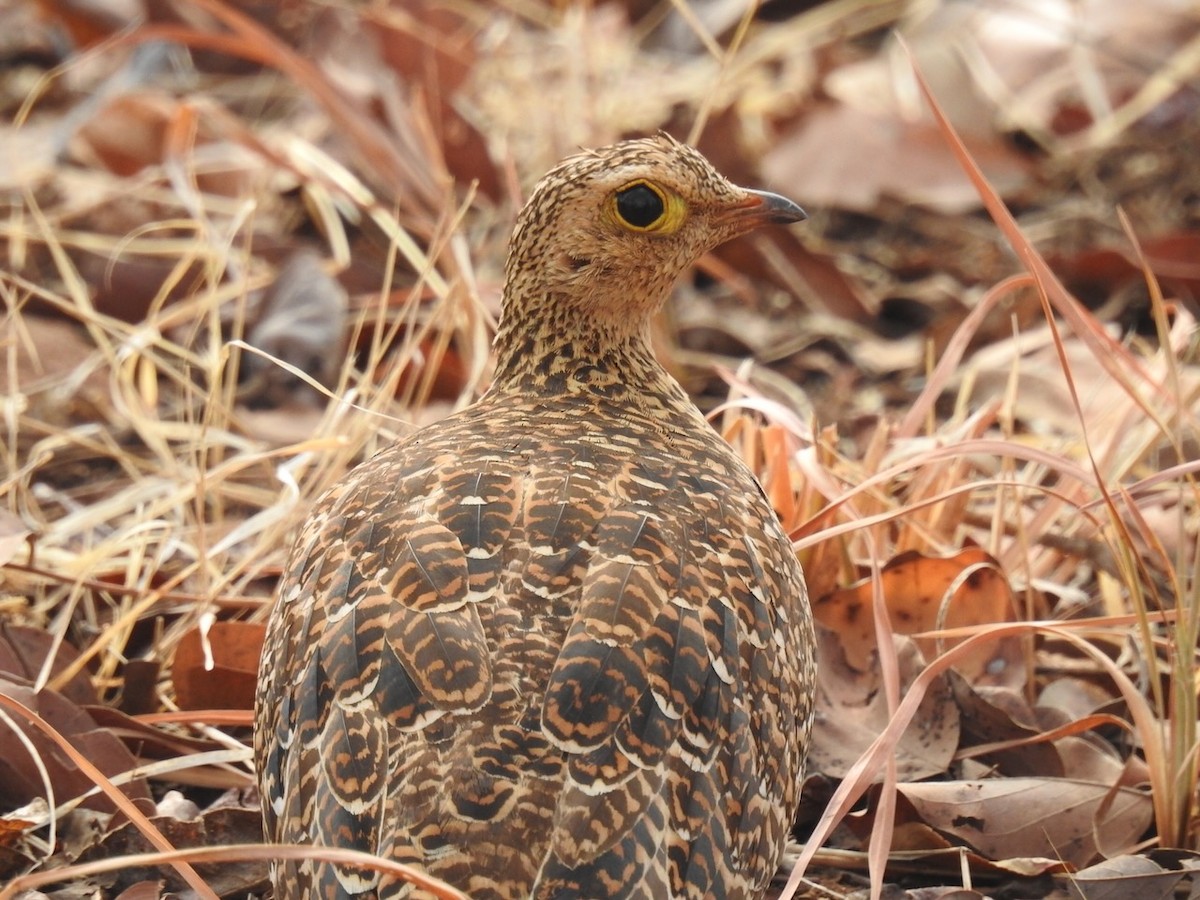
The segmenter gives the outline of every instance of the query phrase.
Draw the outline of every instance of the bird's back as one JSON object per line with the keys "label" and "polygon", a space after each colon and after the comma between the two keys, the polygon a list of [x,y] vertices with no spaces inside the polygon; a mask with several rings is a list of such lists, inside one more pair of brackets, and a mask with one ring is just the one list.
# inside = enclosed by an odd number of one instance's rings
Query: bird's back
{"label": "bird's back", "polygon": [[[622,403],[555,397],[516,403],[495,396],[375,456],[320,501],[292,553],[269,632],[258,705],[257,754],[271,840],[355,847],[411,863],[460,887],[474,898],[735,898],[759,896],[774,870],[795,807],[810,715],[812,639],[802,574],[772,511],[747,469],[689,405],[651,415]],[[280,897],[419,896],[401,882],[374,883],[372,874],[305,863],[283,866],[276,881]]]}

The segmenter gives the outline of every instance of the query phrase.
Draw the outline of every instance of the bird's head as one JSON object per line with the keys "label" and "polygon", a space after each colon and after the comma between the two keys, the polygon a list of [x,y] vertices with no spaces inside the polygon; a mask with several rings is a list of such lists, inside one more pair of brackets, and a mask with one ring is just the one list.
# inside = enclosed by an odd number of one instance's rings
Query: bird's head
{"label": "bird's head", "polygon": [[518,218],[507,267],[508,302],[529,295],[540,305],[550,299],[564,312],[594,318],[598,324],[624,323],[637,327],[657,310],[682,272],[704,253],[730,239],[767,224],[787,224],[802,220],[806,214],[793,202],[779,195],[737,187],[717,172],[698,151],[663,134],[651,138],[628,141],[567,157],[540,180]]}

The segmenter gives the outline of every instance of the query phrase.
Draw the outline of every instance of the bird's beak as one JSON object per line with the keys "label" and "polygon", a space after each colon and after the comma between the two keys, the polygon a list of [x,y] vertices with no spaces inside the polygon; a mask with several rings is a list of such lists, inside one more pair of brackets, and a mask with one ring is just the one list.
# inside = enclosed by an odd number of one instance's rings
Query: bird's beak
{"label": "bird's beak", "polygon": [[792,224],[806,219],[807,215],[801,207],[786,197],[769,192],[744,189],[745,198],[741,201],[729,205],[722,211],[721,218],[743,231],[748,231],[766,224]]}

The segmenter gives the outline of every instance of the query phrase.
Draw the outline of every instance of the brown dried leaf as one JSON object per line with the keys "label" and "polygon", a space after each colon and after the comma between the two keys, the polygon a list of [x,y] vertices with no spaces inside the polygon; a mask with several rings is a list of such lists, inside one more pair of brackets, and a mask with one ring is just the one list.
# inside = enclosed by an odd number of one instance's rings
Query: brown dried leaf
{"label": "brown dried leaf", "polygon": [[41,0],[38,4],[45,16],[54,20],[68,35],[75,46],[83,48],[89,47],[107,38],[114,32],[127,27],[147,15],[147,3],[142,0],[52,0]]}
{"label": "brown dried leaf", "polygon": [[275,447],[304,443],[318,433],[325,413],[323,409],[312,405],[291,404],[286,406],[266,408],[244,408],[239,410],[238,421],[241,430],[248,438]]}
{"label": "brown dried leaf", "polygon": [[[32,850],[26,854],[0,843],[0,879],[6,880],[14,878],[29,871],[40,855]],[[31,893],[22,896],[22,900],[42,900],[46,895]]]}
{"label": "brown dried leaf", "polygon": [[[1048,264],[1078,296],[1101,290],[1112,296],[1111,301],[1122,306],[1109,314],[1120,315],[1139,294],[1127,290],[1131,285],[1144,285],[1145,277],[1138,261],[1123,243],[1113,247],[1091,246],[1074,252],[1064,251],[1048,256]],[[1138,237],[1141,251],[1149,267],[1159,280],[1167,296],[1198,296],[1200,288],[1200,232],[1183,229],[1156,235],[1139,233]]]}
{"label": "brown dried leaf", "polygon": [[140,721],[119,710],[102,706],[88,706],[86,710],[99,727],[121,740],[137,754],[140,760],[167,759],[222,749],[224,745],[210,739],[191,737],[173,730],[169,731]]}
{"label": "brown dried leaf", "polygon": [[[326,272],[317,254],[306,248],[295,252],[282,267],[276,280],[264,297],[258,320],[246,335],[247,343],[326,386],[332,385],[341,366],[348,307],[348,294],[338,281]],[[243,382],[240,394],[251,406],[282,406],[293,400],[315,400],[314,392],[303,380],[274,361],[253,353],[243,353],[240,376]]]}
{"label": "brown dried leaf", "polygon": [[[836,777],[842,777],[884,728],[890,717],[877,666],[868,666],[865,671],[848,665],[837,633],[818,625],[817,726],[814,731],[809,756],[811,769]],[[951,762],[959,741],[959,714],[945,679],[938,679],[924,698],[913,721],[893,752],[901,781],[943,774]],[[897,636],[896,641],[902,693],[925,667],[925,661],[911,640]]]}
{"label": "brown dried leaf", "polygon": [[176,648],[172,672],[178,706],[184,709],[253,709],[258,666],[266,626],[255,623],[236,621],[217,621],[206,631],[196,626],[183,635]]}
{"label": "brown dried leaf", "polygon": [[[897,820],[888,857],[890,863],[914,869],[927,876],[947,878],[952,882],[960,880],[964,861],[968,863],[972,873],[1033,878],[1048,874],[1072,871],[1074,867],[1060,860],[1042,857],[1016,857],[993,860],[951,841],[944,835],[916,817],[916,811],[901,798],[896,811]],[[871,835],[877,809],[873,806],[864,815],[846,819],[845,826],[864,841]]]}
{"label": "brown dried leaf", "polygon": [[131,885],[124,890],[117,896],[116,900],[159,900],[163,892],[164,882],[153,880],[144,880]]}
{"label": "brown dried leaf", "polygon": [[[472,71],[477,55],[478,26],[463,12],[444,4],[411,4],[403,18],[388,11],[364,9],[359,27],[343,47],[342,65],[352,64],[352,60],[344,58],[346,52],[357,58],[360,71],[366,63],[364,75],[373,81],[373,87],[386,97],[394,69],[430,108],[430,124],[446,166],[457,182],[464,184],[476,182],[482,194],[493,199],[499,198],[501,191],[500,176],[489,154],[484,136],[476,124],[463,114],[459,93]],[[382,63],[372,54],[364,59],[361,30],[378,35],[377,44]]]}
{"label": "brown dried leaf", "polygon": [[931,826],[966,841],[984,855],[996,859],[1018,856],[1058,857],[1079,867],[1093,861],[1103,847],[1132,847],[1151,824],[1153,813],[1150,796],[1145,792],[1071,779],[1033,778],[1029,777],[898,785],[898,790]]}
{"label": "brown dried leaf", "polygon": [[[951,672],[949,677],[955,699],[962,715],[963,747],[1023,740],[1036,737],[1040,732],[1035,715],[1019,692],[1011,688],[974,686],[956,672]],[[972,755],[973,759],[981,760],[998,773],[1009,776],[1025,776],[1060,777],[1065,775],[1064,763],[1050,742],[1037,742],[1010,749],[1000,749],[982,756]]]}
{"label": "brown dried leaf", "polygon": [[1047,710],[1054,710],[1068,720],[1081,718],[1112,703],[1114,699],[1114,693],[1108,686],[1089,679],[1067,675],[1060,675],[1049,682],[1037,697],[1037,706]]}
{"label": "brown dried leaf", "polygon": [[[898,633],[909,634],[1011,621],[1013,614],[1013,594],[995,559],[979,548],[969,547],[949,557],[930,557],[911,550],[893,557],[881,570],[882,589],[893,626]],[[876,643],[871,605],[874,587],[870,578],[814,601],[814,616],[841,636],[849,663],[860,671],[872,664]],[[1019,658],[1019,644],[1002,640],[994,642],[991,654],[959,663],[955,668],[974,683],[986,677],[991,681],[999,679],[1021,683],[1023,667],[1014,664]],[[929,658],[960,642],[919,638],[917,643]]]}
{"label": "brown dried leaf", "polygon": [[[49,655],[53,653],[54,657],[49,669],[49,680],[53,680],[54,676],[72,666],[78,657],[78,653],[73,646],[65,642],[59,642],[48,632],[34,628],[0,623],[0,675],[13,676],[32,684],[37,682]],[[57,692],[74,704],[93,705],[99,702],[96,692],[87,673],[76,673],[66,684],[57,686]]]}
{"label": "brown dried leaf", "polygon": [[[256,808],[236,808],[224,807],[204,812],[194,819],[182,820],[166,816],[155,816],[152,821],[174,847],[185,848],[261,842],[261,812]],[[207,885],[220,897],[244,896],[265,886],[267,877],[267,861],[265,857],[259,860],[199,865],[195,868],[204,878]],[[96,845],[81,855],[79,862],[118,857],[153,850],[136,827],[126,823],[112,830]],[[115,881],[110,887],[110,891],[127,889],[142,881],[164,876],[172,890],[181,890],[185,885],[176,874],[159,868],[137,867],[120,869],[114,876]]]}
{"label": "brown dried leaf", "polygon": [[128,659],[122,668],[122,688],[119,705],[121,711],[129,715],[143,714],[157,711],[159,707],[157,683],[161,668],[161,662],[157,659]]}
{"label": "brown dried leaf", "polygon": [[[38,316],[11,317],[0,326],[0,345],[15,358],[15,367],[0,366],[0,394],[48,395],[36,410],[44,415],[62,411],[76,400],[79,392],[93,397],[103,394],[107,388],[105,374],[89,369],[72,381],[67,381],[95,351],[95,346],[82,337],[80,330],[74,323]],[[63,390],[66,381],[71,391]]]}
{"label": "brown dried leaf", "polygon": [[[893,196],[953,214],[979,207],[978,193],[956,169],[953,156],[932,124],[898,116],[882,115],[845,105],[827,105],[811,112],[793,132],[783,136],[763,160],[763,173],[771,183],[783,184],[812,206],[871,212],[877,209],[882,198]],[[1000,140],[973,141],[970,148],[993,182],[1002,191],[1012,190],[1024,182],[1027,168],[1021,158]],[[830,147],[840,148],[835,154],[828,151]]]}
{"label": "brown dried leaf", "polygon": [[1071,879],[1072,894],[1085,900],[1123,900],[1135,896],[1140,900],[1161,900],[1172,895],[1176,886],[1185,876],[1184,872],[1167,870],[1153,860],[1141,855],[1123,855],[1106,860],[1082,870]]}
{"label": "brown dried leaf", "polygon": [[[89,714],[63,695],[51,690],[35,691],[30,687],[7,678],[0,678],[0,693],[15,699],[36,713],[69,741],[75,748],[104,774],[110,776],[131,770],[137,762],[127,748],[105,729],[99,728]],[[25,744],[6,724],[0,724],[0,802],[10,807],[20,806],[44,795],[44,784]],[[32,745],[47,770],[55,792],[56,804],[83,794],[94,786],[92,780],[80,771],[40,729],[30,726],[22,729],[24,736]],[[119,788],[134,800],[150,801],[150,793],[145,779],[137,779]],[[105,795],[95,795],[84,801],[85,808],[112,812],[113,804]]]}
{"label": "brown dried leaf", "polygon": [[49,817],[49,807],[45,800],[37,797],[33,802],[17,809],[5,811],[0,817],[0,880],[7,879],[26,872],[43,855],[34,836]]}
{"label": "brown dried leaf", "polygon": [[164,93],[143,92],[115,97],[81,128],[72,142],[75,154],[96,161],[107,170],[121,176],[132,175],[150,166],[158,166],[164,160],[168,132],[180,101]]}

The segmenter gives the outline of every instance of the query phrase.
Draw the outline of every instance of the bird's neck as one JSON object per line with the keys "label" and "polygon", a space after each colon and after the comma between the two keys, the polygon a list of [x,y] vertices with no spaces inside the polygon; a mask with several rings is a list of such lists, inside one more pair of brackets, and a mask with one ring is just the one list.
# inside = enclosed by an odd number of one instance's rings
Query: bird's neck
{"label": "bird's neck", "polygon": [[641,407],[653,412],[665,410],[693,411],[693,406],[686,393],[656,359],[649,341],[649,321],[640,316],[624,321],[597,321],[594,317],[571,315],[569,306],[550,298],[540,309],[523,302],[520,313],[506,309],[495,339],[496,365],[490,394],[501,397],[508,394],[523,396],[575,398],[582,402],[605,401],[628,407]]}

